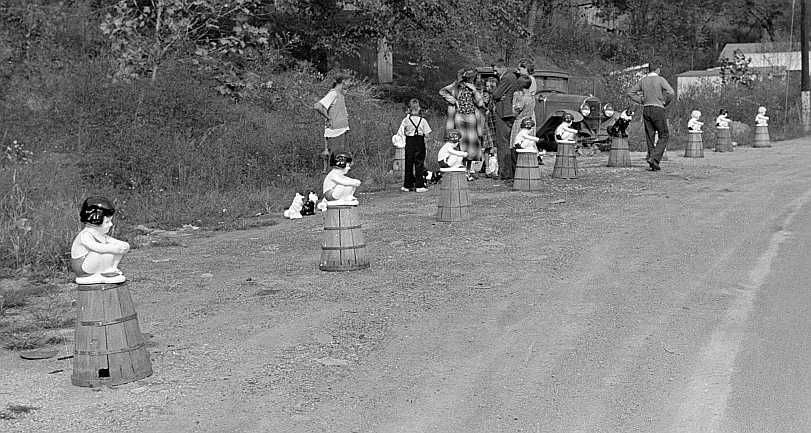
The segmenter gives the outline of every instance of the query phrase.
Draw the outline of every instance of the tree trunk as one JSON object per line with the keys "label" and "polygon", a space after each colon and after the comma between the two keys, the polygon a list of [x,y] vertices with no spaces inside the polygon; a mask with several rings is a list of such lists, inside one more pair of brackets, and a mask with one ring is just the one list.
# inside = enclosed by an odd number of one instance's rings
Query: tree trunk
{"label": "tree trunk", "polygon": [[165,6],[163,0],[158,0],[156,4],[156,19],[154,41],[152,52],[152,62],[151,81],[154,83],[157,77],[158,66],[160,59],[159,52],[160,54],[160,35],[162,23],[162,13]]}
{"label": "tree trunk", "polygon": [[529,3],[529,9],[528,7],[526,26],[528,33],[525,43],[525,47],[528,52],[532,53],[532,48],[535,42],[535,34],[536,36],[535,27],[536,27],[538,10],[540,6],[538,0],[531,0]]}

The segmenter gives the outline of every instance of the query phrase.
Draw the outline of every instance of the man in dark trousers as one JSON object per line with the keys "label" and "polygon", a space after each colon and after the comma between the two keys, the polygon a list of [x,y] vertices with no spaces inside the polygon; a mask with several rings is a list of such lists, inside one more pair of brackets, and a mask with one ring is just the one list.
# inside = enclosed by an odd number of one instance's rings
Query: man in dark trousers
{"label": "man in dark trousers", "polygon": [[533,71],[534,67],[528,59],[521,59],[518,63],[518,67],[514,70],[505,72],[501,77],[498,85],[493,94],[493,99],[495,103],[494,117],[496,133],[496,140],[499,168],[499,177],[503,180],[513,180],[517,155],[509,142],[512,128],[515,117],[512,106],[513,93],[519,89],[517,78],[522,75],[528,75]]}
{"label": "man in dark trousers", "polygon": [[[649,73],[627,91],[627,96],[634,102],[643,105],[643,120],[645,129],[648,153],[647,161],[652,172],[660,170],[659,164],[666,149],[669,134],[665,112],[665,108],[672,100],[675,92],[668,82],[660,76],[661,68],[658,63],[649,62]],[[655,136],[658,131],[659,141],[655,143]]]}

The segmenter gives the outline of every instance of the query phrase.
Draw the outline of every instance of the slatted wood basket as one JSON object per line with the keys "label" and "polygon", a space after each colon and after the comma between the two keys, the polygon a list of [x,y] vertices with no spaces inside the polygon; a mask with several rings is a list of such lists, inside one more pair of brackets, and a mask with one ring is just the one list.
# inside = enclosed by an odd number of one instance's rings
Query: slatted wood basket
{"label": "slatted wood basket", "polygon": [[151,363],[144,338],[141,333],[136,312],[126,283],[112,284],[80,285],[78,289],[79,310],[75,328],[75,348],[74,353],[72,383],[79,386],[120,385],[148,377],[153,373]]}
{"label": "slatted wood basket", "polygon": [[608,167],[631,167],[631,161],[629,145],[627,137],[612,137],[611,142],[611,147],[609,152]]}
{"label": "slatted wood basket", "polygon": [[753,143],[753,147],[760,148],[771,147],[770,137],[768,129],[768,126],[760,125],[762,126],[755,126],[754,136]]}
{"label": "slatted wood basket", "polygon": [[733,152],[731,132],[731,128],[716,128],[717,136],[715,151],[718,152]]}
{"label": "slatted wood basket", "polygon": [[525,150],[519,149],[517,152],[517,162],[513,185],[514,190],[531,192],[541,190],[541,169],[538,162],[537,152],[532,150]]}
{"label": "slatted wood basket", "polygon": [[405,148],[395,148],[394,157],[393,162],[392,169],[394,173],[401,177],[404,175],[405,159]]}
{"label": "slatted wood basket", "polygon": [[358,205],[328,203],[324,216],[324,229],[321,258],[319,268],[323,271],[354,271],[369,268],[370,264],[360,220],[357,209]]}
{"label": "slatted wood basket", "polygon": [[704,158],[703,137],[702,139],[703,133],[700,131],[688,131],[688,140],[685,148],[685,152],[684,157],[691,158]]}
{"label": "slatted wood basket", "polygon": [[576,142],[572,141],[557,141],[557,151],[555,163],[552,175],[553,178],[574,179],[578,178],[579,173],[576,159],[575,148]]}
{"label": "slatted wood basket", "polygon": [[464,170],[448,169],[440,169],[443,175],[440,187],[440,195],[436,217],[438,221],[445,222],[457,222],[466,220],[470,218],[469,188],[467,182],[466,173]]}

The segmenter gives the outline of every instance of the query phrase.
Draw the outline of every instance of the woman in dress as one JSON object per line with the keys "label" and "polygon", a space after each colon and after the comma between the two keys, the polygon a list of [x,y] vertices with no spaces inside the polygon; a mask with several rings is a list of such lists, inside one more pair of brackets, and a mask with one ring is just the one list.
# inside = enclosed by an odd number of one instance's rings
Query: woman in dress
{"label": "woman in dress", "polygon": [[466,166],[468,173],[468,180],[473,180],[472,161],[481,159],[480,138],[483,134],[484,124],[484,117],[482,111],[484,107],[484,101],[482,95],[474,85],[476,74],[474,69],[461,69],[457,75],[456,81],[441,89],[439,93],[448,103],[448,116],[446,124],[446,130],[455,129],[459,130],[462,135],[459,148],[467,153]]}
{"label": "woman in dress", "polygon": [[513,95],[512,105],[515,116],[515,121],[512,127],[510,142],[510,148],[513,150],[516,138],[521,128],[521,122],[523,118],[530,117],[535,120],[535,95],[530,89],[532,82],[531,78],[527,75],[522,75],[516,80],[519,88]]}

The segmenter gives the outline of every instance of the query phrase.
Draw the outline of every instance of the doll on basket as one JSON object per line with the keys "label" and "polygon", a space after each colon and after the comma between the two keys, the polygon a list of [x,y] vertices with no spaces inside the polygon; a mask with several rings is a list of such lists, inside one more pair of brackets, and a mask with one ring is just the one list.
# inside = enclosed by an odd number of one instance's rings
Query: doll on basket
{"label": "doll on basket", "polygon": [[716,119],[716,127],[722,129],[729,129],[729,125],[732,120],[729,117],[727,110],[723,109],[719,109],[719,114]]}
{"label": "doll on basket", "polygon": [[79,213],[80,219],[84,226],[74,239],[71,248],[71,268],[76,275],[75,282],[80,285],[97,284],[108,284],[123,283],[126,279],[122,272],[118,269],[118,265],[123,256],[130,251],[130,245],[126,242],[111,237],[109,233],[113,226],[112,218],[115,212],[114,206],[108,199],[101,197],[89,197],[83,202]]}
{"label": "doll on basket", "polygon": [[766,114],[766,107],[762,106],[758,107],[758,112],[755,118],[756,126],[768,126],[768,122],[769,118]]}
{"label": "doll on basket", "polygon": [[689,131],[694,132],[701,132],[701,128],[704,123],[699,120],[701,116],[701,112],[697,110],[693,110],[691,113],[691,117],[688,121],[687,127]]}
{"label": "doll on basket", "polygon": [[352,158],[348,153],[340,152],[331,157],[331,163],[332,169],[326,176],[323,183],[323,193],[326,200],[337,202],[344,204],[357,205],[358,202],[354,195],[356,188],[360,186],[361,181],[356,179],[351,178],[346,175],[351,168]]}
{"label": "doll on basket", "polygon": [[[461,133],[458,129],[449,129],[446,134],[446,141],[437,153],[438,165],[444,169],[455,169],[464,168],[464,159],[468,154],[460,149]],[[472,179],[468,174],[468,180]]]}
{"label": "doll on basket", "polygon": [[571,127],[574,121],[574,118],[571,113],[565,113],[563,116],[563,120],[561,124],[556,128],[555,132],[555,136],[557,140],[562,141],[574,142],[576,138],[576,134],[580,131]]}

